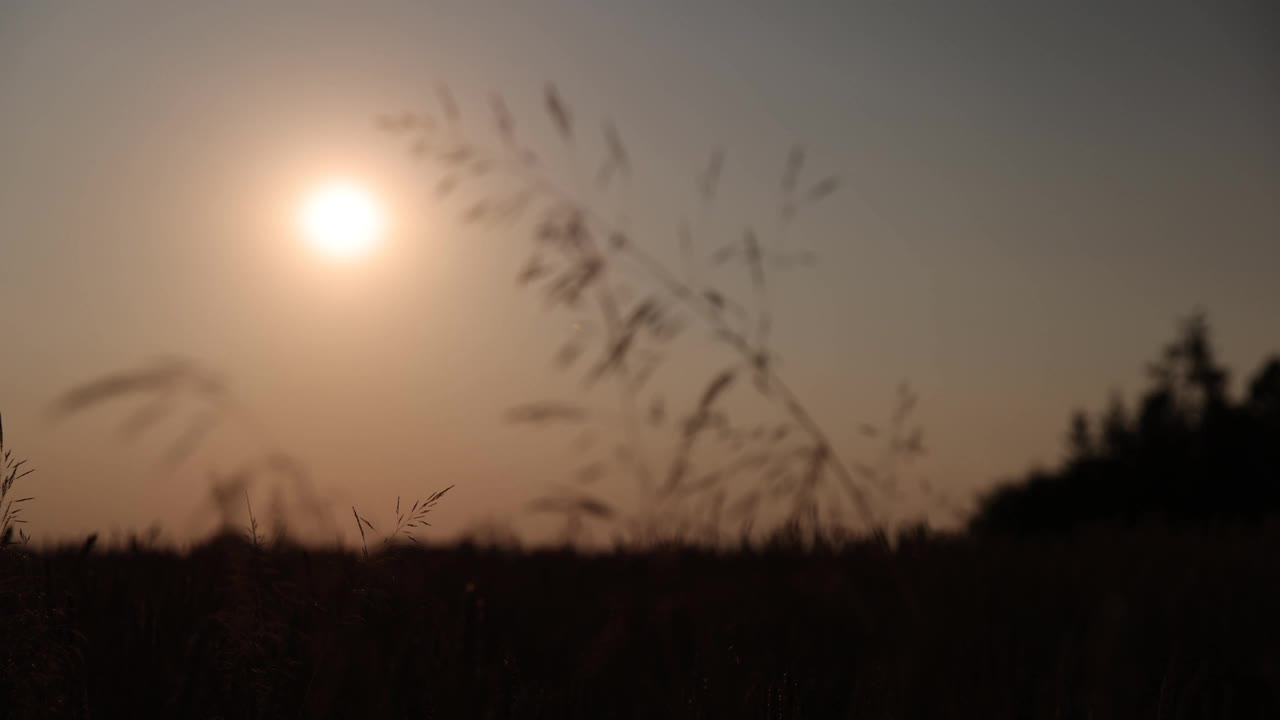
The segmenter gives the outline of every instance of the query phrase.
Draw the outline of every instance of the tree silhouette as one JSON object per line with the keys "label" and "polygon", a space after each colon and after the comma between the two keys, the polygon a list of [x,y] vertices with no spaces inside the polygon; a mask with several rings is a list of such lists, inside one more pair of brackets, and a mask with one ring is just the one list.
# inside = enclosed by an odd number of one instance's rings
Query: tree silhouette
{"label": "tree silhouette", "polygon": [[1179,336],[1148,369],[1150,385],[1132,410],[1117,395],[1095,423],[1084,412],[1073,416],[1067,438],[1067,458],[1055,472],[1034,471],[1020,481],[1000,488],[983,498],[969,526],[973,532],[1027,534],[1060,532],[1092,525],[1129,525],[1154,520],[1180,525],[1206,526],[1256,521],[1280,509],[1280,357],[1268,360],[1249,384],[1245,396],[1236,401],[1229,392],[1229,373],[1216,359],[1206,316],[1198,313],[1184,321]]}

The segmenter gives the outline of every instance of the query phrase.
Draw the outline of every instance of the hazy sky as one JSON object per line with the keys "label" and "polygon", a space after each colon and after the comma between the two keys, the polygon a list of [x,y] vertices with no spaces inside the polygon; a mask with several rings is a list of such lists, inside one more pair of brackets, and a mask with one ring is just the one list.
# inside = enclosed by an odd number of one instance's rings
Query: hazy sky
{"label": "hazy sky", "polygon": [[[248,446],[227,437],[176,472],[156,467],[164,440],[123,443],[114,429],[130,410],[124,405],[55,424],[48,405],[73,382],[168,354],[192,357],[222,373],[276,442],[306,459],[326,494],[385,515],[396,497],[458,483],[438,521],[442,534],[512,511],[573,466],[572,436],[503,425],[503,409],[526,400],[574,395],[577,385],[550,361],[568,325],[511,282],[525,256],[523,234],[463,227],[456,207],[433,198],[434,175],[372,126],[375,113],[431,107],[434,85],[446,80],[476,124],[491,91],[503,92],[540,147],[556,150],[540,109],[543,84],[555,80],[585,127],[591,118],[615,118],[636,163],[631,185],[594,201],[628,218],[653,253],[674,258],[676,221],[692,207],[694,178],[713,146],[728,149],[724,199],[699,230],[709,238],[734,238],[748,222],[769,226],[782,162],[792,142],[804,141],[815,173],[840,173],[846,185],[837,198],[800,219],[791,241],[820,255],[820,266],[775,279],[774,296],[784,371],[851,461],[867,453],[853,427],[888,416],[894,384],[906,378],[919,390],[930,456],[920,471],[961,498],[1032,464],[1056,461],[1068,411],[1101,405],[1112,388],[1133,390],[1177,319],[1198,306],[1208,310],[1226,360],[1241,374],[1280,345],[1280,22],[1268,3],[808,2],[229,2],[0,2],[0,404],[8,440],[38,467],[29,519],[37,536],[162,524],[175,535],[199,526],[210,468],[229,470]],[[308,189],[333,174],[360,178],[386,205],[391,231],[376,253],[355,264],[328,263],[303,246],[292,218]]]}

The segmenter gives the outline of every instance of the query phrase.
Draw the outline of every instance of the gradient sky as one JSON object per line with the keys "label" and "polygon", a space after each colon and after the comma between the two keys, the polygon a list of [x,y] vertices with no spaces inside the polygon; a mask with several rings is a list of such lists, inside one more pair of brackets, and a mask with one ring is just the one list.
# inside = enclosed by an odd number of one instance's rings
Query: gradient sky
{"label": "gradient sky", "polygon": [[[851,428],[887,416],[895,383],[906,378],[918,389],[930,456],[920,471],[961,499],[1031,465],[1056,461],[1069,411],[1100,406],[1113,388],[1132,392],[1177,319],[1199,306],[1208,311],[1225,359],[1238,373],[1251,372],[1280,340],[1280,23],[1267,2],[1214,3],[852,2],[360,2],[0,2],[0,403],[9,442],[38,467],[29,515],[36,536],[161,524],[176,537],[198,528],[210,468],[230,469],[243,447],[228,439],[176,472],[156,468],[157,442],[123,443],[114,432],[125,406],[54,424],[48,405],[72,383],[169,353],[195,358],[223,374],[276,442],[304,457],[338,508],[354,502],[384,515],[395,497],[458,484],[438,522],[442,534],[510,513],[574,465],[569,439],[501,423],[504,408],[527,400],[578,392],[549,360],[567,325],[513,285],[524,241],[518,234],[471,229],[432,196],[433,176],[372,126],[374,114],[430,107],[435,83],[448,81],[472,118],[496,89],[531,126],[539,123],[543,83],[555,80],[580,118],[614,117],[636,161],[632,186],[598,200],[628,217],[654,253],[670,258],[676,220],[691,207],[693,180],[712,146],[727,147],[725,197],[702,231],[731,238],[748,222],[765,222],[787,147],[804,141],[816,171],[840,173],[845,190],[798,223],[794,240],[820,255],[821,266],[777,280],[775,309],[787,375],[851,460],[867,452]],[[386,203],[392,231],[378,252],[357,265],[325,264],[301,245],[291,219],[309,187],[333,174],[360,177]]]}

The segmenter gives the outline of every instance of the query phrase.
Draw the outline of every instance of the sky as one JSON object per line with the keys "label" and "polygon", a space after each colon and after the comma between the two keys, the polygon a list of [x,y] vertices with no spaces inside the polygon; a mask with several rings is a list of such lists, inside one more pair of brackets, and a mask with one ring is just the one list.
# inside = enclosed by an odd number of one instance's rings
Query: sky
{"label": "sky", "polygon": [[[637,2],[59,2],[0,0],[0,402],[7,444],[32,461],[30,527],[39,538],[160,526],[176,539],[207,529],[210,480],[270,445],[301,457],[326,503],[386,519],[395,501],[454,485],[431,530],[443,538],[487,522],[525,520],[527,502],[570,476],[583,458],[572,434],[503,422],[510,406],[555,397],[616,409],[617,395],[583,391],[577,375],[556,370],[552,358],[574,323],[512,280],[527,257],[528,231],[464,224],[458,201],[435,196],[439,172],[374,125],[377,114],[435,109],[435,88],[446,82],[462,107],[464,127],[486,127],[489,96],[501,92],[548,168],[665,262],[677,257],[676,227],[687,217],[705,248],[776,224],[778,184],[790,146],[804,143],[810,176],[839,175],[840,192],[799,216],[784,242],[816,254],[817,265],[770,278],[779,369],[849,463],[877,452],[854,428],[888,418],[899,381],[916,388],[928,455],[910,470],[963,505],[992,484],[1059,459],[1069,412],[1102,406],[1112,391],[1133,392],[1178,319],[1203,307],[1228,365],[1245,375],[1280,347],[1280,21],[1267,3]],[[50,412],[57,397],[79,382],[169,356],[190,358],[224,378],[253,424],[223,428],[178,468],[163,465],[166,426],[129,441],[117,429],[131,409],[122,402],[64,419]],[[309,190],[333,176],[356,178],[380,200],[388,223],[382,243],[359,262],[333,263],[305,247],[294,219]],[[696,328],[660,382],[688,411],[692,380],[729,357]],[[602,192],[583,179],[603,144],[586,130],[608,119],[620,129],[633,164],[629,180]],[[570,102],[581,135],[571,154],[559,147],[541,106],[548,81]],[[722,190],[713,209],[699,210],[694,181],[714,147],[727,152]],[[908,497],[893,512],[948,521],[937,505]]]}

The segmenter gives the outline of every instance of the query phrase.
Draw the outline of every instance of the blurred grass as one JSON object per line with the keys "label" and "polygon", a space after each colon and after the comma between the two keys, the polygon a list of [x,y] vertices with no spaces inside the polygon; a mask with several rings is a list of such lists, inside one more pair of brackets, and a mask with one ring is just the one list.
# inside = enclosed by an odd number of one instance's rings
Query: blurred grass
{"label": "blurred grass", "polygon": [[281,547],[263,551],[229,537],[180,554],[141,548],[95,552],[89,547],[0,555],[0,713],[15,717],[164,716],[170,717],[703,718],[921,717],[1084,718],[1280,717],[1280,566],[1273,561],[1280,525],[1205,534],[1161,529],[1102,531],[1043,541],[910,535],[892,547],[881,539],[805,551],[779,544],[723,553],[679,548],[594,555],[489,549],[473,546],[392,549],[364,563],[357,554]]}

